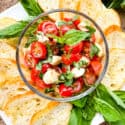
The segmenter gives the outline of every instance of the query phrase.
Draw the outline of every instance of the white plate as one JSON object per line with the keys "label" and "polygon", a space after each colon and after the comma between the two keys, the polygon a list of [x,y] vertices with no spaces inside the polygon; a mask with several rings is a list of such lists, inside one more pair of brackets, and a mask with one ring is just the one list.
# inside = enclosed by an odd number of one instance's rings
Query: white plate
{"label": "white plate", "polygon": [[[0,14],[0,18],[7,17],[13,18],[18,21],[21,20],[27,19],[28,17],[28,16],[24,9],[21,5],[22,4],[18,3],[17,4],[6,10]],[[104,121],[103,117],[98,112],[95,117],[93,119],[91,125],[98,125]],[[11,121],[6,115],[3,111],[0,111],[0,115],[4,121],[5,121],[6,125],[12,125]]]}

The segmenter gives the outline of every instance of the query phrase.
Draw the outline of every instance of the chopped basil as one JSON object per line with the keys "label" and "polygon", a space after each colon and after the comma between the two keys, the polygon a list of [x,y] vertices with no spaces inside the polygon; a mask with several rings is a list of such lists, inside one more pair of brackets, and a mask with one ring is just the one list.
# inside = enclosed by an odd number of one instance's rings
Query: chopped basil
{"label": "chopped basil", "polygon": [[46,93],[54,92],[54,88],[46,88],[45,90],[45,94]]}
{"label": "chopped basil", "polygon": [[36,66],[36,67],[37,70],[41,70],[42,68],[42,66],[43,62],[41,60]]}
{"label": "chopped basil", "polygon": [[91,35],[96,31],[93,27],[87,25],[86,27],[88,31]]}
{"label": "chopped basil", "polygon": [[74,62],[73,65],[79,69],[82,67],[87,65],[88,63],[86,61],[82,60],[78,62]]}
{"label": "chopped basil", "polygon": [[39,75],[40,79],[43,79],[43,73],[40,73]]}
{"label": "chopped basil", "polygon": [[92,58],[96,55],[98,55],[99,51],[100,51],[98,47],[96,45],[92,45],[91,47],[90,54],[91,59]]}
{"label": "chopped basil", "polygon": [[73,74],[70,72],[66,72],[68,73],[64,73],[60,75],[59,80],[61,80],[61,82],[64,81],[64,84],[67,86],[71,86],[73,82]]}

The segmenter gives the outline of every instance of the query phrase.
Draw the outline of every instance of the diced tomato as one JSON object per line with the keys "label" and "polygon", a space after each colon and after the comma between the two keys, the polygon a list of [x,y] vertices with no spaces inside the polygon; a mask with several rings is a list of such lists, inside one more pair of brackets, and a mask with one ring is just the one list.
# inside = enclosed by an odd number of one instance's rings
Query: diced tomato
{"label": "diced tomato", "polygon": [[88,57],[90,57],[90,53],[91,45],[90,41],[83,41],[83,50],[84,54]]}
{"label": "diced tomato", "polygon": [[64,18],[64,21],[68,22],[73,20],[71,19],[73,18]]}
{"label": "diced tomato", "polygon": [[87,70],[85,74],[85,82],[87,85],[91,85],[94,84],[95,80],[96,82],[96,76],[91,68],[87,69]]}
{"label": "diced tomato", "polygon": [[64,46],[64,51],[67,53],[69,53],[71,49],[71,46],[67,45]]}
{"label": "diced tomato", "polygon": [[73,24],[77,27],[80,22],[80,19],[77,19],[73,21]]}
{"label": "diced tomato", "polygon": [[95,43],[96,39],[95,35],[93,34],[90,40],[91,40],[92,43]]}
{"label": "diced tomato", "polygon": [[99,61],[91,61],[91,63],[90,63],[93,69],[95,74],[98,76],[101,70],[102,66],[101,62]]}
{"label": "diced tomato", "polygon": [[72,47],[72,52],[73,54],[80,53],[83,49],[83,42],[79,42],[79,43],[73,46]]}
{"label": "diced tomato", "polygon": [[37,77],[35,82],[37,87],[38,87],[42,89],[46,88],[50,88],[51,86],[51,84],[49,85],[46,84],[43,80],[38,77]]}
{"label": "diced tomato", "polygon": [[41,71],[37,70],[35,69],[37,68],[33,68],[31,71],[31,79],[34,83],[39,76],[40,72]]}
{"label": "diced tomato", "polygon": [[81,91],[83,87],[83,84],[84,82],[82,78],[79,78],[73,85],[73,93],[77,93]]}
{"label": "diced tomato", "polygon": [[75,29],[75,26],[73,25],[63,25],[59,27],[60,33],[62,35],[63,35],[67,32],[72,29]]}
{"label": "diced tomato", "polygon": [[81,59],[82,55],[81,55],[77,53],[78,54],[71,54],[70,60],[72,61],[70,62],[77,62]]}
{"label": "diced tomato", "polygon": [[68,97],[72,96],[73,93],[72,92],[73,88],[72,90],[72,87],[67,86],[63,84],[62,83],[59,87],[59,92],[62,97]]}
{"label": "diced tomato", "polygon": [[57,35],[58,34],[58,30],[56,24],[54,22],[48,21],[43,21],[43,22],[39,24],[38,29],[38,31],[41,31],[45,34],[53,34]]}
{"label": "diced tomato", "polygon": [[31,45],[31,53],[34,58],[43,59],[45,59],[47,54],[46,46],[42,43],[40,42],[33,42]]}
{"label": "diced tomato", "polygon": [[[66,55],[63,55],[62,58],[62,62],[67,65],[71,65],[72,63],[71,59],[69,59],[71,58]],[[70,56],[70,55],[69,54],[69,56]]]}
{"label": "diced tomato", "polygon": [[45,64],[43,64],[42,67],[42,73],[45,73],[48,69],[49,68],[53,67],[50,65],[52,64],[47,63]]}
{"label": "diced tomato", "polygon": [[30,68],[34,68],[38,62],[38,59],[34,58],[31,54],[32,53],[28,52],[25,54],[24,61],[25,65],[29,67]]}
{"label": "diced tomato", "polygon": [[101,58],[97,56],[94,56],[92,60],[93,61],[101,61]]}
{"label": "diced tomato", "polygon": [[66,67],[62,67],[62,72],[64,73],[68,72],[67,71]]}

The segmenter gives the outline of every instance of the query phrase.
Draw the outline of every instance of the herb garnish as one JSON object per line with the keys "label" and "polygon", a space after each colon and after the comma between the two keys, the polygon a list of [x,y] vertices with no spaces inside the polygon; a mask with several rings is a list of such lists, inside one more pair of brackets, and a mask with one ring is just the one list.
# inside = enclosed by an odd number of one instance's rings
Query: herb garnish
{"label": "herb garnish", "polygon": [[96,55],[98,55],[99,51],[100,51],[98,47],[97,46],[92,44],[90,51],[90,57],[92,58]]}

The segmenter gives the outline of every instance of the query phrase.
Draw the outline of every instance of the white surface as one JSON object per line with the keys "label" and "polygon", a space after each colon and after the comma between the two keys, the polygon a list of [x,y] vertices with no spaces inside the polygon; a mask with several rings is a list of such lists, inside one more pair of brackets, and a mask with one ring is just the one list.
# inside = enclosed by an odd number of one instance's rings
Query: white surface
{"label": "white surface", "polygon": [[[7,17],[13,18],[18,21],[18,20],[22,20],[23,18],[23,20],[27,19],[28,15],[27,14],[23,8],[20,3],[17,3],[17,4],[10,8],[0,14],[0,18]],[[92,121],[91,125],[98,125],[105,120],[103,118],[98,112]],[[6,125],[12,125],[12,124],[11,120],[7,117],[3,111],[0,111],[0,115],[4,121],[5,121]]]}

